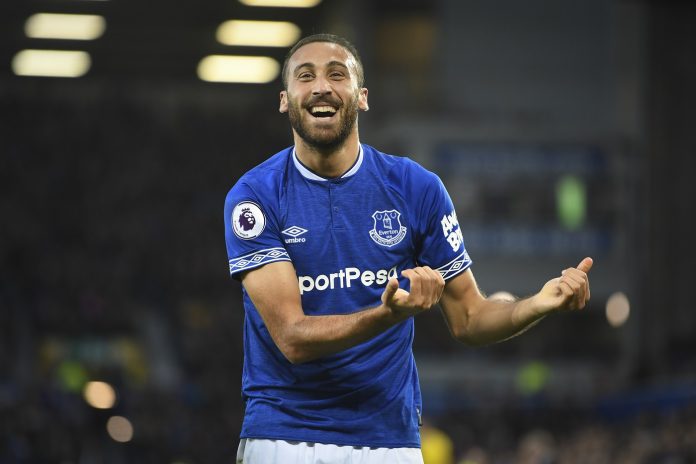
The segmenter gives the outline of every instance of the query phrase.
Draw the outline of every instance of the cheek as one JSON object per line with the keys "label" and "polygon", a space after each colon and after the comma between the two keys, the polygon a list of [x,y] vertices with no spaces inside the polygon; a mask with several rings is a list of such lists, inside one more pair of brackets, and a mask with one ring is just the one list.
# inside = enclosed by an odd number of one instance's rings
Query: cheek
{"label": "cheek", "polygon": [[298,97],[294,97],[296,98],[288,98],[288,107],[294,108],[294,109],[298,110],[302,108],[302,102],[300,98]]}

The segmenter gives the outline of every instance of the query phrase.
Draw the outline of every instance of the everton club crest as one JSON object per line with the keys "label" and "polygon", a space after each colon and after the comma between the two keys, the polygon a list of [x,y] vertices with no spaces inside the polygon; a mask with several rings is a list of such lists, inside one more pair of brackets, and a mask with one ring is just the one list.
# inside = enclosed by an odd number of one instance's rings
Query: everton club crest
{"label": "everton club crest", "polygon": [[407,228],[401,224],[400,219],[401,213],[396,210],[389,210],[385,211],[375,211],[372,216],[374,223],[373,229],[370,230],[370,236],[377,244],[388,247],[392,247],[402,241],[406,234]]}

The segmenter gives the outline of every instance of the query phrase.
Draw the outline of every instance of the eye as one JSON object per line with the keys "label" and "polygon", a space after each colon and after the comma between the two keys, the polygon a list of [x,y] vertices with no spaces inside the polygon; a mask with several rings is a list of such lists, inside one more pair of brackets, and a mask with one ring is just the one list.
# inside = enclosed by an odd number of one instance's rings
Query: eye
{"label": "eye", "polygon": [[312,79],[313,78],[313,74],[309,72],[303,72],[298,75],[298,79],[302,81],[307,81]]}
{"label": "eye", "polygon": [[336,80],[340,80],[345,78],[345,74],[342,72],[338,71],[334,71],[329,74],[329,76],[330,78]]}

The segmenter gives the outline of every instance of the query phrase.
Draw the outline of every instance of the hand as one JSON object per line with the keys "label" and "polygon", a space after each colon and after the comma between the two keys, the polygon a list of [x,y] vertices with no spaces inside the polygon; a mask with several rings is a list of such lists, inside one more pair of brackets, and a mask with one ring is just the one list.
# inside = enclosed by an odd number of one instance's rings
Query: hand
{"label": "hand", "polygon": [[395,315],[408,317],[419,313],[429,309],[433,306],[438,303],[444,289],[445,281],[439,272],[435,271],[427,266],[403,270],[401,274],[410,281],[410,292],[401,289],[397,279],[393,278],[389,280],[381,298],[383,305],[390,309]]}
{"label": "hand", "polygon": [[593,260],[587,256],[579,264],[576,268],[569,268],[562,271],[561,276],[550,280],[545,284],[541,290],[535,297],[540,306],[545,312],[557,310],[574,310],[584,308],[590,297],[590,291],[589,280],[587,275],[593,264]]}

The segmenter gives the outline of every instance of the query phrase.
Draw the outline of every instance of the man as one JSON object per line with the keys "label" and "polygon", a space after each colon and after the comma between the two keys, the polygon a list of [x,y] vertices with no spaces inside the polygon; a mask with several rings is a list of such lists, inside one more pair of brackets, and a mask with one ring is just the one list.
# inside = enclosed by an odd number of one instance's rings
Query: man
{"label": "man", "polygon": [[528,299],[513,302],[485,299],[476,285],[452,202],[438,177],[406,158],[386,155],[358,140],[358,111],[368,111],[368,90],[364,87],[363,68],[356,49],[343,38],[322,34],[303,38],[289,52],[282,70],[284,88],[280,93],[280,112],[288,113],[295,145],[284,149],[244,175],[229,192],[225,206],[226,241],[231,274],[242,281],[245,312],[243,390],[246,407],[237,461],[246,464],[325,462],[332,463],[421,463],[419,429],[422,407],[417,373],[411,348],[414,334],[414,316],[439,304],[452,335],[462,342],[478,345],[503,340],[520,333],[550,312],[583,308],[590,296],[587,275],[593,261],[586,257],[577,268],[569,268]]}

